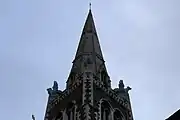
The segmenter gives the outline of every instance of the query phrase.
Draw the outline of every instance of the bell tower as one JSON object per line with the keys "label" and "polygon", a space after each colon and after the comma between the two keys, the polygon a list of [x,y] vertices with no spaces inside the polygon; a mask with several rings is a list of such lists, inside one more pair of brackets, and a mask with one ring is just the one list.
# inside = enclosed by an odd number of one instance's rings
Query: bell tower
{"label": "bell tower", "polygon": [[128,91],[132,89],[129,87],[125,88],[122,80],[119,81],[119,87],[115,89],[111,88],[111,82],[110,78],[106,69],[105,63],[101,49],[96,30],[91,9],[90,9],[81,35],[80,40],[78,47],[69,76],[66,82],[66,88],[62,91],[58,89],[58,84],[55,80],[52,88],[47,89],[49,95],[48,100],[45,116],[44,120],[133,120],[131,106]]}

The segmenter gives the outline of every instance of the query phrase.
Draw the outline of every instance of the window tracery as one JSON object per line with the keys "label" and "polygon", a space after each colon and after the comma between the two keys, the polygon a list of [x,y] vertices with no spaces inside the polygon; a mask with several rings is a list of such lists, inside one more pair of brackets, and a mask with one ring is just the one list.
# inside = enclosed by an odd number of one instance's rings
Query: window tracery
{"label": "window tracery", "polygon": [[111,113],[111,109],[110,104],[106,101],[102,101],[101,106],[101,120],[111,120],[111,116],[112,118]]}
{"label": "window tracery", "polygon": [[75,104],[71,103],[69,103],[68,108],[66,111],[67,116],[68,120],[75,120],[75,117],[76,113],[75,115],[76,111],[75,108]]}

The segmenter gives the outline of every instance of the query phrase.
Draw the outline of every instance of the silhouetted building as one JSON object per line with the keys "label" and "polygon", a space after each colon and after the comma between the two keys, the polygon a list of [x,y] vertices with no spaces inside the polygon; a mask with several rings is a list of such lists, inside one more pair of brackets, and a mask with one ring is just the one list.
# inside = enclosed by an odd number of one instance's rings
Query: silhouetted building
{"label": "silhouetted building", "polygon": [[168,118],[165,120],[180,120],[180,109],[177,111],[172,115]]}
{"label": "silhouetted building", "polygon": [[128,87],[125,88],[122,80],[119,81],[119,87],[114,89],[111,88],[111,82],[110,78],[106,69],[105,62],[103,56],[95,27],[91,10],[90,9],[82,32],[79,44],[71,70],[68,78],[66,84],[66,88],[62,91],[58,89],[58,84],[55,80],[52,88],[47,89],[49,96],[45,116],[45,120],[133,120],[132,110],[131,107],[129,95],[128,91],[132,88]]}

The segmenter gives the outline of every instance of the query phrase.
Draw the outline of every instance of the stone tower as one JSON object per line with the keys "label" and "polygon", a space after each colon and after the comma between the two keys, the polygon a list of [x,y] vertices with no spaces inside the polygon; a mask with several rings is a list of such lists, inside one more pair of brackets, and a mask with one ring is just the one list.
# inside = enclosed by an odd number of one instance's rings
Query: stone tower
{"label": "stone tower", "polygon": [[73,61],[73,65],[66,83],[66,88],[62,91],[58,89],[58,84],[55,80],[52,88],[47,89],[49,96],[44,120],[133,120],[131,106],[128,92],[131,88],[129,87],[125,88],[122,80],[119,81],[119,87],[114,89],[111,88],[111,82],[110,78],[106,69],[105,63],[100,46],[97,33],[95,27],[91,10],[90,9],[82,32],[82,33],[77,51],[75,57]]}

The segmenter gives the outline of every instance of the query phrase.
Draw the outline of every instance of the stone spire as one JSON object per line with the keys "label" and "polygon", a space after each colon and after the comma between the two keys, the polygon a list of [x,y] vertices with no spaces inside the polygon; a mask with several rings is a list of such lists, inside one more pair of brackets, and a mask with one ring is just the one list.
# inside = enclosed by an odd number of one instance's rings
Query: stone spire
{"label": "stone spire", "polygon": [[102,71],[105,76],[108,76],[107,71],[105,66],[104,61],[97,34],[94,21],[93,19],[93,15],[92,14],[91,9],[89,9],[89,12],[86,20],[85,23],[81,36],[80,40],[75,57],[74,62],[73,60],[73,65],[71,70],[70,75],[67,82],[69,84],[71,84],[74,79],[76,79],[77,74],[83,73],[86,69],[90,70],[95,74],[99,74],[99,76]]}
{"label": "stone spire", "polygon": [[89,9],[89,12],[85,23],[81,37],[77,51],[75,59],[80,55],[84,53],[90,53],[97,54],[102,58],[103,58],[99,42],[95,26],[92,14],[91,9]]}

